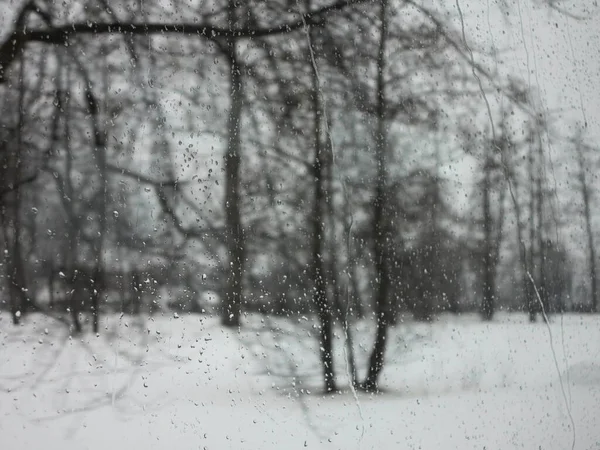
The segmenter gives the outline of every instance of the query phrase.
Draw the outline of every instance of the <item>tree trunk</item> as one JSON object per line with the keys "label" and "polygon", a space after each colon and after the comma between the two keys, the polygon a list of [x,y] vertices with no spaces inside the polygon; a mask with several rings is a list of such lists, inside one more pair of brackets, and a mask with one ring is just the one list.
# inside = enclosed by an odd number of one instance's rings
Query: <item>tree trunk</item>
{"label": "tree trunk", "polygon": [[[5,250],[3,251],[4,255],[4,265],[10,304],[10,308],[13,325],[17,325],[20,323],[21,313],[20,308],[23,302],[22,297],[24,295],[23,291],[19,287],[18,281],[15,276],[14,248],[15,249],[12,234],[9,227],[12,228],[10,223],[3,223]],[[2,219],[6,219],[8,215],[4,215],[4,211],[2,211]],[[3,209],[7,209],[3,204]]]}
{"label": "tree trunk", "polygon": [[367,376],[362,384],[362,388],[368,391],[377,390],[379,375],[383,367],[387,338],[389,315],[388,301],[390,284],[389,263],[389,251],[388,246],[392,242],[389,238],[390,232],[386,211],[387,193],[387,137],[385,127],[386,101],[384,89],[385,47],[387,32],[386,20],[387,0],[381,0],[380,9],[380,39],[377,60],[377,77],[376,86],[377,94],[375,147],[377,167],[377,176],[374,203],[373,221],[375,266],[378,280],[375,311],[377,320],[375,342],[370,356]]}
{"label": "tree trunk", "polygon": [[534,159],[533,150],[530,149],[531,154],[529,155],[528,164],[528,171],[530,187],[529,216],[529,252],[528,269],[524,275],[525,276],[526,290],[526,299],[530,322],[535,322],[537,311],[536,287],[533,279],[532,282],[535,259],[535,206],[534,183]]}
{"label": "tree trunk", "polygon": [[[355,388],[358,384],[357,373],[354,352],[354,345],[353,332],[349,325],[349,310],[351,303],[349,280],[347,280],[346,287],[346,302],[342,298],[342,292],[338,277],[338,262],[336,232],[336,220],[333,199],[329,198],[327,203],[330,222],[330,254],[329,277],[333,292],[334,305],[343,331],[346,350],[346,359],[349,376],[349,381]],[[327,180],[329,195],[333,196],[333,171],[334,167],[333,152],[329,147],[329,157],[327,168]],[[347,248],[347,263],[348,275],[350,268],[350,230],[346,228]]]}
{"label": "tree trunk", "polygon": [[[65,160],[65,171],[60,188],[62,203],[67,220],[66,229],[66,236],[68,244],[64,256],[65,276],[64,283],[72,290],[67,295],[73,330],[78,334],[82,332],[82,327],[79,316],[80,310],[80,297],[78,292],[75,268],[78,262],[78,237],[80,224],[73,203],[75,191],[72,180],[74,158],[71,146],[71,131],[70,127],[71,119],[70,115],[71,111],[71,69],[65,63],[64,68],[66,74],[64,80],[65,86],[63,87],[62,70],[57,79],[57,89],[59,93],[65,92],[64,97],[60,94],[56,96],[58,101],[57,114],[61,109],[64,102],[64,138]],[[63,55],[60,51],[57,58],[59,65],[63,65]]]}
{"label": "tree trunk", "polygon": [[492,162],[489,153],[492,149],[488,149],[487,152],[484,170],[483,191],[483,221],[484,241],[483,264],[483,298],[481,310],[483,319],[490,322],[493,318],[495,306],[494,297],[494,272],[492,232],[491,198],[491,180]]}
{"label": "tree trunk", "polygon": [[22,317],[33,309],[28,293],[25,275],[25,269],[21,246],[21,236],[20,231],[21,227],[20,214],[20,201],[17,200],[19,193],[15,190],[15,198],[13,214],[13,223],[12,248],[9,268],[11,272],[11,282],[13,291],[18,302],[18,309]]}
{"label": "tree trunk", "polygon": [[[322,171],[323,159],[320,138],[315,138],[315,149],[314,172],[315,178],[312,223],[312,263],[314,287],[313,301],[316,307],[320,324],[320,358],[322,363],[324,382],[324,388],[326,392],[331,392],[336,390],[333,354],[333,315],[328,301],[323,258],[324,242],[324,214],[323,207],[325,193],[323,187]],[[315,137],[320,135],[319,115],[315,114]],[[318,95],[315,91],[314,98]]]}
{"label": "tree trunk", "polygon": [[506,179],[510,193],[513,206],[515,211],[517,244],[519,249],[519,260],[521,268],[521,280],[524,291],[525,299],[525,305],[526,309],[530,310],[529,304],[529,290],[530,282],[527,275],[529,273],[527,249],[523,234],[521,208],[518,202],[518,181],[516,177],[512,179],[513,174],[505,161],[503,164]]}
{"label": "tree trunk", "polygon": [[[71,208],[71,202],[62,202],[66,205],[68,203],[66,214],[68,219],[67,232],[67,237],[69,244],[66,250],[65,260],[66,272],[68,284],[72,291],[69,295],[69,306],[72,320],[72,324],[76,333],[81,333],[82,329],[79,317],[80,307],[80,301],[75,288],[75,274],[74,269],[77,264],[78,242],[77,238],[79,225],[75,213]],[[73,157],[70,145],[70,128],[69,123],[70,119],[69,114],[70,109],[69,104],[69,100],[65,109],[65,133],[66,139],[65,146],[66,152],[65,165],[64,188],[67,198],[73,199],[74,190],[71,177],[73,162]]]}
{"label": "tree trunk", "polygon": [[[98,334],[99,330],[100,308],[100,300],[104,292],[104,263],[103,259],[107,224],[107,204],[108,200],[107,159],[107,147],[106,124],[102,125],[100,122],[100,106],[94,96],[90,83],[87,90],[88,103],[93,127],[95,133],[94,140],[94,151],[95,159],[97,164],[100,188],[99,202],[97,207],[97,211],[99,223],[98,235],[95,244],[95,265],[91,281],[91,301],[92,323],[93,332]],[[107,68],[103,72],[103,80],[104,98],[107,98],[109,82]]]}
{"label": "tree trunk", "polygon": [[584,159],[583,150],[577,141],[576,148],[579,168],[579,172],[578,176],[580,185],[580,190],[583,202],[584,210],[584,215],[588,245],[588,252],[589,276],[591,287],[591,299],[592,303],[591,308],[592,312],[597,312],[598,291],[596,269],[596,256],[592,226],[591,221],[590,194],[587,181],[585,174],[586,165]]}
{"label": "tree trunk", "polygon": [[[312,271],[314,283],[313,301],[317,310],[320,326],[319,347],[322,366],[325,392],[331,392],[337,390],[335,379],[335,372],[333,356],[333,315],[331,306],[328,299],[325,267],[323,256],[326,249],[324,224],[325,218],[325,203],[328,199],[324,181],[328,160],[326,152],[328,148],[324,148],[322,141],[322,127],[323,113],[320,98],[321,93],[317,70],[312,61],[312,53],[308,54],[311,67],[312,82],[311,91],[313,119],[313,134],[314,156],[312,171],[314,177],[313,204],[313,211],[311,220],[312,236]],[[312,45],[311,33],[309,29],[309,45]],[[307,2],[307,8],[310,8],[310,2]]]}
{"label": "tree trunk", "polygon": [[25,271],[25,263],[22,252],[21,241],[21,233],[22,229],[21,216],[21,193],[17,186],[21,178],[21,174],[23,143],[23,128],[25,124],[24,98],[25,94],[25,59],[22,58],[19,69],[18,117],[15,149],[14,153],[9,150],[9,160],[12,159],[12,164],[9,163],[9,167],[12,167],[11,174],[13,178],[13,186],[15,187],[13,191],[12,214],[12,252],[10,271],[13,273],[11,279],[16,299],[18,298],[20,313],[22,317],[34,308],[28,293]]}
{"label": "tree trunk", "polygon": [[538,228],[538,237],[539,279],[536,299],[544,321],[547,319],[549,313],[548,296],[548,292],[546,278],[546,256],[548,247],[546,244],[544,234],[544,197],[543,182],[542,178],[543,174],[543,147],[539,141],[538,150],[539,161],[538,174],[536,181]]}
{"label": "tree trunk", "polygon": [[[229,95],[230,99],[230,107],[228,121],[228,144],[225,156],[225,204],[226,244],[229,261],[227,283],[221,320],[223,325],[229,327],[240,327],[240,321],[243,287],[243,275],[245,264],[245,239],[243,233],[240,206],[240,177],[241,155],[240,126],[241,126],[243,82],[239,65],[237,61],[236,44],[235,39],[229,39],[227,43],[228,58],[230,65]],[[236,19],[235,14],[236,4],[235,0],[230,0],[228,10],[229,27],[234,27]]]}

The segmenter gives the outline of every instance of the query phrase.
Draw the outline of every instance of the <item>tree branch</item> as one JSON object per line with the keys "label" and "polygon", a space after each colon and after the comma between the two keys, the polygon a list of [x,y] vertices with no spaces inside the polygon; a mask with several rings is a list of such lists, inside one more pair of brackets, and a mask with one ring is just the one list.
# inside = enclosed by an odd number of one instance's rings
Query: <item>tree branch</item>
{"label": "tree branch", "polygon": [[0,197],[1,197],[9,193],[18,189],[22,186],[33,182],[37,179],[39,174],[35,173],[18,181],[16,184],[9,184],[8,186],[0,188]]}
{"label": "tree branch", "polygon": [[68,44],[70,39],[78,35],[118,34],[125,35],[174,34],[200,37],[212,40],[219,38],[241,39],[274,35],[287,33],[303,28],[307,23],[314,26],[323,25],[323,17],[327,14],[366,0],[337,0],[336,2],[313,11],[301,14],[299,18],[270,27],[230,29],[209,24],[187,23],[170,23],[150,22],[146,23],[124,22],[101,23],[79,22],[54,26],[49,26],[45,29],[27,29],[25,23],[29,13],[34,12],[40,14],[35,6],[34,2],[27,3],[20,12],[15,23],[15,29],[0,46],[0,84],[5,82],[6,70],[11,66],[27,42],[39,42],[49,44]]}
{"label": "tree branch", "polygon": [[[155,180],[140,173],[108,164],[107,169],[108,171],[130,178],[134,179],[141,183],[153,186],[163,212],[169,216],[178,232],[179,232],[187,239],[191,238],[196,239],[205,238],[207,234],[218,235],[222,232],[217,227],[201,228],[185,228],[176,212],[170,203],[166,195],[165,188],[174,188],[183,183],[176,180]],[[184,196],[184,201],[189,202],[188,198]],[[187,203],[189,207],[191,203]]]}

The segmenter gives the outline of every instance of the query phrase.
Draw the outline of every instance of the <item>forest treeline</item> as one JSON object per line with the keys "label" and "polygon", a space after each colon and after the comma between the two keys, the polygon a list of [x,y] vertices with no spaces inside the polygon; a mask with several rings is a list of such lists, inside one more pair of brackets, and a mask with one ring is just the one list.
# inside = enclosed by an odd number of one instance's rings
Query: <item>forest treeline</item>
{"label": "forest treeline", "polygon": [[[355,385],[374,390],[383,365],[388,327],[405,314],[427,321],[442,312],[478,311],[487,321],[500,309],[525,312],[532,320],[559,311],[597,311],[597,290],[594,219],[598,205],[595,190],[596,150],[583,129],[569,136],[557,136],[527,82],[493,69],[494,56],[472,44],[451,19],[464,19],[461,9],[434,7],[418,0],[305,0],[165,2],[71,0],[60,4],[37,0],[10,7],[14,17],[0,47],[0,190],[2,263],[0,307],[9,310],[16,325],[32,311],[51,315],[79,334],[88,326],[99,333],[102,313],[143,314],[166,308],[193,313],[219,313],[223,326],[242,327],[244,311],[289,316],[312,314],[317,318],[325,390],[337,389],[332,353],[334,327],[343,326],[352,349],[350,322],[362,318],[373,319],[375,339],[367,375]],[[569,229],[577,220],[586,246],[574,250]],[[560,147],[560,161],[553,160],[548,146]]]}

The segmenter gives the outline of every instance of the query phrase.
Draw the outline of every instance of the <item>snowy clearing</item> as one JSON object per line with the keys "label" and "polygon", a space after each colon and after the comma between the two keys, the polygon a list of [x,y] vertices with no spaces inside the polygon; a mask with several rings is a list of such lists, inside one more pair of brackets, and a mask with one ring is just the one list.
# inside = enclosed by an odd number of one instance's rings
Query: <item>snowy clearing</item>
{"label": "snowy clearing", "polygon": [[[104,319],[102,335],[70,339],[65,329],[43,316],[31,316],[22,327],[12,328],[7,314],[0,316],[0,447],[5,450],[58,448],[63,449],[286,449],[300,448],[365,449],[377,448],[436,449],[570,449],[575,438],[576,449],[600,449],[600,317],[591,316],[552,316],[552,341],[545,323],[527,324],[524,315],[500,315],[494,324],[482,324],[475,316],[444,317],[432,324],[405,323],[392,330],[382,382],[383,393],[375,395],[359,393],[356,399],[350,391],[325,397],[319,394],[320,370],[312,321],[248,317],[241,333],[221,329],[214,318],[199,316],[141,318],[112,316]],[[357,359],[362,370],[371,343],[364,323],[356,329]],[[345,365],[341,333],[338,329],[338,380],[345,382]]]}

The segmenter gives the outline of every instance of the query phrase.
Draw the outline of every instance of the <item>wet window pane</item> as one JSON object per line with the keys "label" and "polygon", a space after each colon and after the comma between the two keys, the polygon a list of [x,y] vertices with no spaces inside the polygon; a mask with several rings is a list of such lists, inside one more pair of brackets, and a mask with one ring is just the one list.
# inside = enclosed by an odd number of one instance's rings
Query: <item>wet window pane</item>
{"label": "wet window pane", "polygon": [[489,1],[373,0],[24,1],[0,0],[0,393],[0,449],[129,449],[133,448],[268,449],[295,448],[600,449],[600,320],[598,314],[599,169],[600,35],[597,1],[545,0]]}

